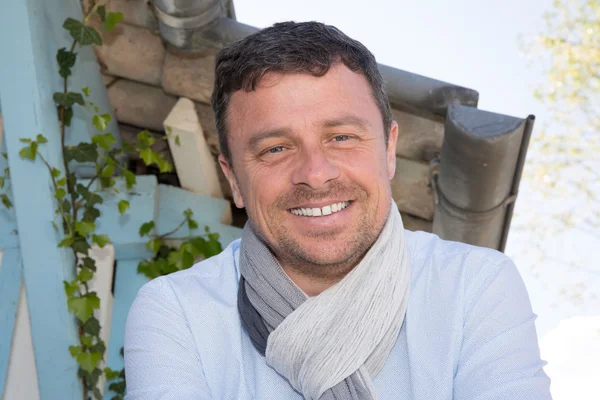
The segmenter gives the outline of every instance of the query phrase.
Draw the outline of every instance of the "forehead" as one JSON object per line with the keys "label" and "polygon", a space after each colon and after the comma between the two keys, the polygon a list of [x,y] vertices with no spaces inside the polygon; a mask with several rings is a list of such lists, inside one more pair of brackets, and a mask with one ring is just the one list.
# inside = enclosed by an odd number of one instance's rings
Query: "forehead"
{"label": "forehead", "polygon": [[384,131],[381,114],[375,102],[370,85],[363,75],[352,71],[343,64],[339,63],[332,66],[324,76],[316,77],[309,74],[297,74],[269,73],[264,76],[255,90],[247,92],[242,90],[237,91],[232,94],[227,113],[227,120],[230,142],[234,146],[248,141],[255,133],[275,128],[282,128],[294,130],[307,128],[313,124],[336,119],[342,116],[353,115],[368,122],[370,129]]}

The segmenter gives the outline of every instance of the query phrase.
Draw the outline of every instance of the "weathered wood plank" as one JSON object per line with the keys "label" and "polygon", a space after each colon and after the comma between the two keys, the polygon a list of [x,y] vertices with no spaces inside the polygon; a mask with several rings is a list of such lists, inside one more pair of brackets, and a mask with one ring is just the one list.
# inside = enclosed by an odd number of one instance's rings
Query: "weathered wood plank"
{"label": "weathered wood plank", "polygon": [[431,233],[432,229],[433,222],[422,219],[406,213],[401,213],[402,218],[405,229],[412,231],[423,231]]}
{"label": "weathered wood plank", "polygon": [[429,165],[426,163],[397,157],[396,172],[395,177],[391,180],[392,192],[392,196],[396,202],[400,211],[428,220],[433,220],[434,206],[432,191],[429,180]]}
{"label": "weathered wood plank", "polygon": [[102,30],[99,18],[93,18],[90,23],[101,33],[103,40],[103,45],[94,47],[99,62],[104,72],[113,75],[152,85],[160,86],[163,66],[166,51],[160,36],[154,34],[148,29],[123,23],[119,24],[111,31]]}
{"label": "weathered wood plank", "polygon": [[178,54],[167,52],[163,67],[162,84],[165,92],[175,95],[210,104],[210,98],[212,94],[214,83],[214,70],[215,54],[198,54],[190,55],[182,53]]}
{"label": "weathered wood plank", "polygon": [[176,98],[165,94],[161,88],[140,83],[124,79],[120,79],[112,84],[108,90],[108,95],[111,103],[115,110],[116,118],[120,122],[139,127],[159,131],[163,130],[163,123],[170,111],[176,103]]}
{"label": "weathered wood plank", "polygon": [[[110,10],[114,12],[122,12],[125,22],[133,25],[142,26],[154,31],[158,29],[158,22],[152,11],[152,6],[149,0],[110,0]],[[85,0],[83,2],[86,6],[86,10],[89,6],[92,0]]]}
{"label": "weathered wood plank", "polygon": [[399,129],[398,140],[396,148],[396,154],[404,158],[416,160],[431,161],[431,156],[435,151],[439,152],[443,143],[444,126],[443,118],[439,117],[431,117],[429,118],[394,109],[392,111],[393,117],[398,123]]}
{"label": "weathered wood plank", "polygon": [[181,187],[199,194],[223,198],[223,194],[219,181],[215,161],[208,147],[201,124],[197,115],[195,105],[190,99],[180,98],[176,105],[170,113],[164,123],[165,131],[169,132],[169,144]]}

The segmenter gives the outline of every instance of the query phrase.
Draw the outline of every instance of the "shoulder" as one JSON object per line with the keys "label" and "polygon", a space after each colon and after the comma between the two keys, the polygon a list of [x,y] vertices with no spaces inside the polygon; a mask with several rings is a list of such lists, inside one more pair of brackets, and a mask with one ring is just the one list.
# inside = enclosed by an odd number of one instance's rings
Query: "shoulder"
{"label": "shoulder", "polygon": [[514,264],[510,258],[499,251],[488,248],[470,245],[464,243],[444,240],[432,233],[406,231],[405,235],[408,250],[410,254],[413,273],[418,277],[421,273],[452,275],[464,279],[466,283],[494,274],[499,269],[514,268]]}
{"label": "shoulder", "polygon": [[426,302],[434,301],[445,303],[448,307],[451,303],[457,308],[467,311],[473,303],[483,296],[488,288],[493,285],[500,292],[504,292],[508,295],[516,291],[527,294],[523,282],[515,265],[509,257],[496,250],[441,239],[436,235],[424,232],[414,232],[406,231],[405,237],[411,261],[411,296]]}

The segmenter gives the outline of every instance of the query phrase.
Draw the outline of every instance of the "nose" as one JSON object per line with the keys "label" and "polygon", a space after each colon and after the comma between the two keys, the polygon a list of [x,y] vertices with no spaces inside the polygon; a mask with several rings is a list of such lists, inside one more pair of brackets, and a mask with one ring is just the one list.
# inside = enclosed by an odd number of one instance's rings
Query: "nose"
{"label": "nose", "polygon": [[304,150],[302,156],[298,160],[298,164],[292,174],[292,183],[296,185],[301,184],[309,185],[312,189],[321,189],[330,181],[339,177],[340,173],[339,168],[328,157],[323,149],[318,147]]}

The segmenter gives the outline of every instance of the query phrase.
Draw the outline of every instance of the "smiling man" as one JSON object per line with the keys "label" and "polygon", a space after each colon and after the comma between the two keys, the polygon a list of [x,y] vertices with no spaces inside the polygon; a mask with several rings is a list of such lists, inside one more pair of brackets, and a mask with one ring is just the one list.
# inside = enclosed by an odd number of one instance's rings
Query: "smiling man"
{"label": "smiling man", "polygon": [[274,25],[224,49],[216,59],[213,105],[221,146],[220,164],[230,184],[236,206],[247,210],[248,220],[241,239],[232,243],[219,255],[180,272],[156,279],[142,287],[130,312],[126,330],[125,353],[128,399],[334,399],[338,400],[389,399],[549,399],[549,380],[542,369],[531,306],[523,283],[512,261],[497,251],[441,240],[432,234],[407,232],[391,196],[390,181],[394,175],[398,127],[392,118],[383,82],[373,55],[362,45],[333,27],[317,23],[286,23]]}

